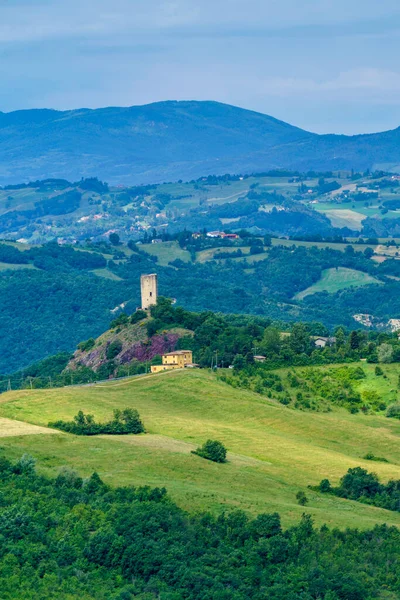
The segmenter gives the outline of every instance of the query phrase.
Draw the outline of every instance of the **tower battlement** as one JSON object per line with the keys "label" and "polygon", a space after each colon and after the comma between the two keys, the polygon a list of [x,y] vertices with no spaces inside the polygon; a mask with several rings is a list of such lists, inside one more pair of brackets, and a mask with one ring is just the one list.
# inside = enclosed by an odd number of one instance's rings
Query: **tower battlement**
{"label": "tower battlement", "polygon": [[158,287],[157,274],[146,274],[141,276],[141,306],[143,310],[146,310],[157,303]]}

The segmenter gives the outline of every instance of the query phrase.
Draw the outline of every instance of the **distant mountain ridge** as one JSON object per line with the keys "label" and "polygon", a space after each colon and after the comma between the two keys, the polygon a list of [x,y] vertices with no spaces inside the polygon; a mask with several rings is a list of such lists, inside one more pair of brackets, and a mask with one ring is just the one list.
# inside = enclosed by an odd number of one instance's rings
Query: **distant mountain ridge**
{"label": "distant mountain ridge", "polygon": [[308,132],[267,115],[212,101],[167,101],[140,106],[62,111],[39,109],[0,113],[0,185],[53,177],[75,180],[84,177],[97,176],[111,183],[134,184],[193,179],[207,174],[248,173],[278,168],[306,171],[311,169],[320,171],[341,169],[396,168],[400,163],[400,128],[380,133],[351,136],[337,135],[320,135]]}

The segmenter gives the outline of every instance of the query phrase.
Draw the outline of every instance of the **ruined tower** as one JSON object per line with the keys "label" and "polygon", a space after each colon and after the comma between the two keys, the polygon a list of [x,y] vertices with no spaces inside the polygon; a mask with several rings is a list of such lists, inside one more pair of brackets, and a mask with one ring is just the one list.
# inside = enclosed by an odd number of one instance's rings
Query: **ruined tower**
{"label": "ruined tower", "polygon": [[157,274],[149,274],[145,275],[141,275],[141,306],[143,310],[147,309],[151,306],[157,304],[158,285],[157,278]]}

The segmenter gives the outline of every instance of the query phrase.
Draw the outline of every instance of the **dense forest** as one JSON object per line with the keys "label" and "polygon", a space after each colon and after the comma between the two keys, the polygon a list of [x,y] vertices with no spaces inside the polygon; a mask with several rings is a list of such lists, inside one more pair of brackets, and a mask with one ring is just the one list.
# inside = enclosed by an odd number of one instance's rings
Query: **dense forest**
{"label": "dense forest", "polygon": [[0,577],[1,595],[4,600],[36,599],[129,600],[253,600],[374,600],[379,597],[396,598],[400,593],[400,533],[396,527],[378,526],[368,531],[315,528],[309,515],[305,514],[298,525],[283,531],[278,513],[258,515],[255,519],[240,511],[214,516],[208,513],[190,515],[179,508],[169,499],[165,489],[137,488],[109,488],[96,473],[84,480],[74,471],[65,468],[53,479],[37,474],[33,458],[25,455],[13,464],[4,456],[0,456]]}

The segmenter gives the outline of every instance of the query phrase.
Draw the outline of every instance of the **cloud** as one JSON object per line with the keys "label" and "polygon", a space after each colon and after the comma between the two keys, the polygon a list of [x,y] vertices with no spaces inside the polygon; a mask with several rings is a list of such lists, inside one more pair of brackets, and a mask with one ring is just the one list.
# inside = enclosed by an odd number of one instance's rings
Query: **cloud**
{"label": "cloud", "polygon": [[[258,0],[147,0],[144,4],[143,0],[70,0],[63,2],[56,0],[0,0],[0,43],[23,43],[50,39],[73,38],[84,36],[95,39],[103,36],[166,33],[179,33],[183,35],[257,35],[281,32],[294,34],[298,31],[303,34],[318,33],[357,32],[357,30],[398,29],[396,18],[400,16],[400,6],[397,0],[383,0],[377,4],[375,0],[304,0],[300,3],[296,0],[269,0],[262,2]],[[368,19],[364,15],[374,15]]]}
{"label": "cloud", "polygon": [[284,0],[85,0],[0,0],[0,110],[48,106],[65,109],[84,106],[129,105],[168,99],[213,99],[258,110],[305,127],[324,129],[324,121],[333,129],[351,130],[361,114],[364,120],[359,126],[369,129],[368,118],[377,128],[400,122],[400,78],[397,62],[400,46],[400,3],[396,0]]}

